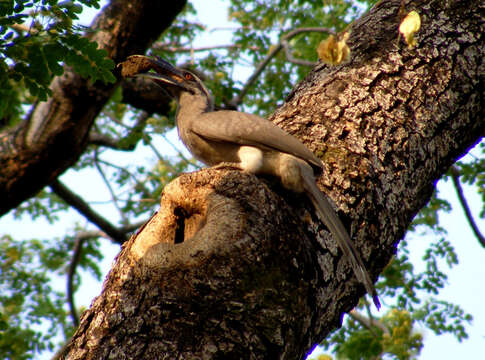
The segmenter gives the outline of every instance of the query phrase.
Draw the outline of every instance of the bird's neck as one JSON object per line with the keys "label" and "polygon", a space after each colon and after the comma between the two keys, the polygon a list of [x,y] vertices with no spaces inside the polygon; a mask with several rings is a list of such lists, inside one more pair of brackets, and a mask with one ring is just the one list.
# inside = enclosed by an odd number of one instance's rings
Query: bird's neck
{"label": "bird's neck", "polygon": [[194,95],[189,93],[182,93],[178,100],[178,104],[177,119],[187,119],[196,117],[201,114],[207,112],[213,111],[213,107],[212,104],[206,97]]}

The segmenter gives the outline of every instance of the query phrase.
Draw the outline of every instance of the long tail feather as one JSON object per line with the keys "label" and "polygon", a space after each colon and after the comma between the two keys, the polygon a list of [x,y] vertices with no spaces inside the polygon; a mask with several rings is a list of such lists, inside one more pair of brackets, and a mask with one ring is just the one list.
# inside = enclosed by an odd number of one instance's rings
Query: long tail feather
{"label": "long tail feather", "polygon": [[346,230],[324,194],[320,191],[316,185],[312,169],[308,166],[302,166],[301,173],[304,183],[305,191],[310,198],[326,227],[329,229],[341,250],[350,263],[357,278],[365,287],[366,291],[372,296],[375,306],[379,309],[381,305],[374,286],[366,269]]}

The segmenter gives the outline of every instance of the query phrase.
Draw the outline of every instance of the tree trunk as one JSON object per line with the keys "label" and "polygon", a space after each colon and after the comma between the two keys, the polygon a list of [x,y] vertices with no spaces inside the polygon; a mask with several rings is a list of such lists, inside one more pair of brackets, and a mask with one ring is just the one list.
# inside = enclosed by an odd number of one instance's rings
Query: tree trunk
{"label": "tree trunk", "polygon": [[[87,146],[87,138],[93,122],[118,84],[105,85],[98,82],[94,84],[67,69],[63,76],[54,78],[51,86],[52,96],[45,102],[38,103],[30,114],[28,119],[14,128],[0,133],[0,200],[0,216],[25,200],[33,196],[76,162]],[[117,63],[125,60],[127,56],[144,52],[172,22],[185,5],[187,0],[177,0],[168,2],[137,0],[133,1],[119,0],[112,0],[94,21],[90,28],[91,40],[96,41],[100,47],[106,49],[110,58]]]}
{"label": "tree trunk", "polygon": [[[161,209],[124,247],[106,280],[102,293],[82,316],[81,324],[66,352],[68,359],[300,359],[333,329],[340,325],[343,313],[353,308],[364,292],[330,235],[318,220],[308,199],[286,191],[271,179],[264,179],[234,171],[209,169],[183,175],[166,187],[161,200]],[[414,215],[428,200],[439,177],[485,133],[485,50],[485,3],[473,1],[407,1],[401,9],[401,0],[384,0],[351,27],[351,61],[338,67],[317,66],[272,116],[273,121],[304,141],[325,163],[326,169],[318,181],[322,190],[338,204],[339,214],[346,225],[371,274],[375,277],[389,261]],[[415,48],[409,49],[398,35],[400,20],[412,9],[420,14],[422,23]]]}

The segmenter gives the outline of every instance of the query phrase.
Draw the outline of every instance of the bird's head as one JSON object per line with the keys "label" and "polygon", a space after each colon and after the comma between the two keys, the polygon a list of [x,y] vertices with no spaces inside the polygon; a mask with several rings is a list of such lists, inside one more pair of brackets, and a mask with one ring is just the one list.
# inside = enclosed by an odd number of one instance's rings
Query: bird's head
{"label": "bird's head", "polygon": [[193,73],[187,70],[176,67],[161,58],[155,59],[149,57],[138,55],[128,57],[127,61],[135,62],[137,67],[137,73],[128,75],[137,77],[148,78],[165,90],[173,97],[180,102],[182,97],[190,98],[194,101],[197,99],[206,101],[210,108],[213,104],[212,97],[202,81]]}

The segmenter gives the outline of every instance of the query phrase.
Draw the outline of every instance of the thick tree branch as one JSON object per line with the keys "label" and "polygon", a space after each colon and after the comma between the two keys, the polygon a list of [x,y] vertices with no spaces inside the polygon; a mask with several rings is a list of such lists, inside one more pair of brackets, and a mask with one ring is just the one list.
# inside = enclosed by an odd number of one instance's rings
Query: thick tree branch
{"label": "thick tree branch", "polygon": [[[48,100],[37,104],[26,121],[14,128],[0,134],[0,215],[5,213],[26,199],[32,196],[68,168],[75,163],[87,145],[88,134],[96,117],[115,89],[116,84],[105,85],[98,83],[94,84],[67,69],[64,75],[53,80],[51,87],[53,94]],[[170,24],[186,3],[186,0],[178,0],[170,2],[135,0],[136,1],[112,0],[94,21],[87,33],[91,40],[96,41],[100,47],[106,49],[110,58],[117,63],[123,60],[129,55],[145,52],[147,48]]]}
{"label": "thick tree branch", "polygon": [[465,214],[465,216],[474,234],[479,242],[481,246],[485,248],[485,237],[481,233],[475,221],[472,213],[469,207],[461,185],[459,180],[460,172],[455,166],[451,166],[450,171],[451,177],[459,200]]}

